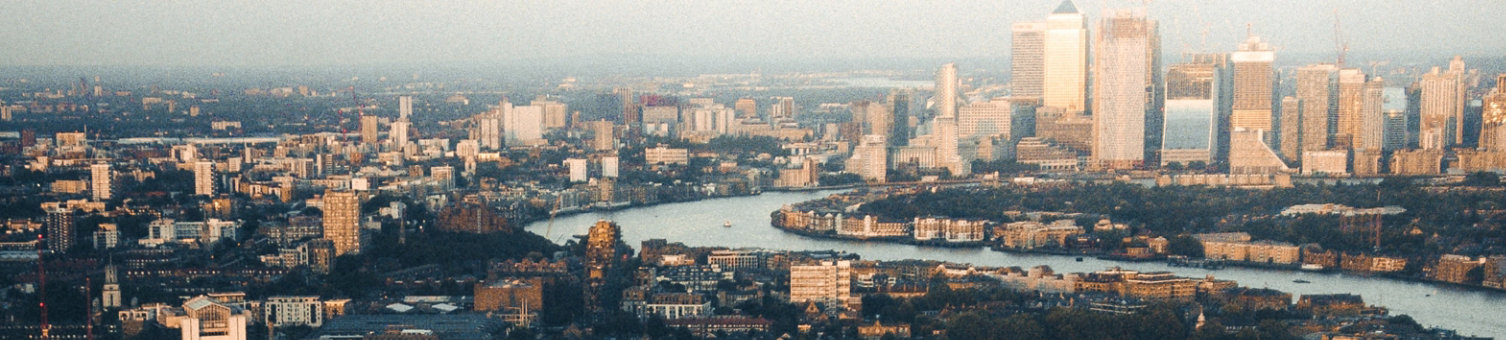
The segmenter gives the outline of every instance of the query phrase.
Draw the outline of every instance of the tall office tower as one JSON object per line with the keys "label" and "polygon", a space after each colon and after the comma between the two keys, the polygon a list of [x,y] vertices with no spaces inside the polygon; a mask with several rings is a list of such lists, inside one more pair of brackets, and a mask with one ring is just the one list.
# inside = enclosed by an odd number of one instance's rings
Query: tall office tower
{"label": "tall office tower", "polygon": [[363,115],[359,117],[361,141],[365,144],[375,144],[379,142],[379,126],[378,128],[379,121],[378,117],[371,115]]}
{"label": "tall office tower", "polygon": [[46,211],[47,214],[44,221],[47,248],[56,254],[61,254],[69,250],[72,246],[75,226],[73,213],[71,210],[62,208],[53,208]]}
{"label": "tall office tower", "polygon": [[1220,89],[1218,70],[1214,64],[1190,62],[1171,65],[1165,77],[1165,112],[1160,164],[1202,162],[1207,163],[1212,162],[1219,131],[1217,124],[1219,104],[1217,94]]}
{"label": "tall office tower", "polygon": [[551,100],[547,97],[542,95],[537,97],[529,105],[540,107],[543,113],[543,128],[548,129],[555,129],[564,128],[567,123],[567,117],[568,105],[557,101]]}
{"label": "tall office tower", "polygon": [[1384,113],[1384,138],[1383,151],[1389,151],[1400,150],[1407,147],[1408,131],[1408,118],[1404,110],[1386,110]]}
{"label": "tall office tower", "polygon": [[892,110],[882,103],[865,100],[859,100],[851,103],[849,107],[855,122],[860,124],[862,135],[879,135],[887,137],[893,130],[891,124],[893,123]]}
{"label": "tall office tower", "polygon": [[1366,76],[1361,70],[1353,68],[1340,69],[1337,78],[1337,98],[1335,114],[1336,127],[1333,139],[1333,149],[1344,149],[1355,148],[1359,144],[1355,140],[1360,132],[1362,123],[1361,114],[1361,109],[1363,105],[1363,97],[1361,93],[1366,81]]}
{"label": "tall office tower", "polygon": [[213,196],[215,191],[213,167],[214,163],[210,161],[196,161],[193,168],[194,176],[194,186],[196,195]]}
{"label": "tall office tower", "polygon": [[335,190],[330,189],[325,192],[323,198],[323,238],[333,242],[336,256],[352,253],[360,253],[359,224],[359,215],[360,203],[354,191]]}
{"label": "tall office tower", "polygon": [[100,163],[90,165],[91,179],[91,191],[93,200],[98,201],[102,201],[109,200],[112,196],[112,171],[109,164]]}
{"label": "tall office tower", "polygon": [[891,116],[893,120],[891,124],[892,131],[889,135],[889,145],[896,147],[908,145],[908,141],[911,136],[910,121],[910,93],[905,90],[892,90],[889,96],[890,107],[893,109]]}
{"label": "tall office tower", "polygon": [[1043,106],[1064,108],[1069,111],[1086,111],[1088,36],[1085,16],[1081,14],[1070,0],[1065,0],[1046,19],[1046,32],[1043,44]]}
{"label": "tall office tower", "polygon": [[864,135],[858,145],[854,147],[852,155],[845,164],[847,172],[859,175],[866,181],[877,183],[885,182],[887,174],[887,146],[883,135]]}
{"label": "tall office tower", "polygon": [[1047,23],[1040,21],[1014,23],[1011,28],[1012,33],[1011,48],[1011,95],[1017,97],[1039,97],[1043,95],[1044,77],[1044,48]]}
{"label": "tall office tower", "polygon": [[404,95],[405,96],[399,96],[398,100],[399,102],[399,119],[405,121],[409,120],[412,113],[412,97]]}
{"label": "tall office tower", "polygon": [[[1330,128],[1334,125],[1332,119],[1335,105],[1331,105],[1335,102],[1334,79],[1338,72],[1338,68],[1332,64],[1315,64],[1302,67],[1297,70],[1296,98],[1300,101],[1301,110],[1301,134],[1299,150],[1306,151],[1327,150],[1330,144]],[[1291,159],[1301,159],[1300,155],[1294,155]]]}
{"label": "tall office tower", "polygon": [[793,97],[773,97],[773,102],[770,109],[770,121],[774,121],[787,118],[793,118],[795,113]]}
{"label": "tall office tower", "polygon": [[967,173],[968,164],[962,160],[958,152],[957,116],[956,114],[959,82],[956,65],[951,62],[943,65],[937,74],[936,83],[935,103],[937,115],[932,124],[933,133],[936,137],[936,159],[939,166],[948,169],[953,176],[960,177]]}
{"label": "tall office tower", "polygon": [[1148,101],[1146,89],[1149,82],[1147,68],[1150,63],[1147,59],[1153,23],[1145,18],[1143,9],[1108,11],[1100,21],[1096,31],[1093,71],[1093,143],[1091,155],[1096,167],[1111,169],[1131,169],[1144,163],[1145,121]]}
{"label": "tall office tower", "polygon": [[1485,151],[1500,152],[1506,151],[1506,74],[1502,74],[1497,77],[1496,87],[1493,92],[1483,97],[1482,106],[1482,124],[1479,148]]}
{"label": "tall office tower", "polygon": [[1239,45],[1237,51],[1230,55],[1234,65],[1234,80],[1231,127],[1237,129],[1272,131],[1272,105],[1273,99],[1272,95],[1274,83],[1272,64],[1276,55],[1271,47],[1257,36],[1251,35],[1246,42]]}
{"label": "tall office tower", "polygon": [[1282,98],[1277,130],[1278,134],[1280,155],[1289,162],[1300,159],[1301,151],[1301,122],[1301,101],[1295,97],[1289,96]]}
{"label": "tall office tower", "polygon": [[1436,66],[1420,80],[1421,94],[1420,106],[1421,124],[1419,128],[1419,147],[1428,150],[1441,150],[1460,142],[1462,138],[1462,119],[1465,101],[1465,89],[1463,79],[1463,62],[1451,62],[1450,67],[1446,72],[1441,72]]}
{"label": "tall office tower", "polygon": [[965,140],[978,140],[993,137],[1001,137],[1005,139],[1017,138],[1011,134],[1013,116],[1012,103],[1008,97],[996,97],[989,101],[983,102],[970,103],[958,109],[957,129],[959,138]]}
{"label": "tall office tower", "polygon": [[1384,141],[1385,119],[1383,112],[1385,101],[1384,93],[1385,81],[1378,76],[1363,84],[1360,95],[1361,99],[1359,114],[1359,130],[1354,139],[1354,148],[1362,150],[1378,151],[1383,149]]}
{"label": "tall office tower", "polygon": [[734,103],[734,109],[737,113],[737,118],[747,119],[756,118],[758,117],[757,104],[755,100],[751,98],[739,98]]}

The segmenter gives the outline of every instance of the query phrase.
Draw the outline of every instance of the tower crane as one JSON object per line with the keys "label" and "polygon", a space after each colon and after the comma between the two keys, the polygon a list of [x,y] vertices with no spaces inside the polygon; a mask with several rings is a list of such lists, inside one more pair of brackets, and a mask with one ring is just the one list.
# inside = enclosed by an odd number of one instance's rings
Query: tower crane
{"label": "tower crane", "polygon": [[1349,44],[1343,33],[1338,9],[1336,7],[1333,12],[1334,14],[1334,37],[1336,46],[1337,56],[1336,64],[1338,68],[1342,69],[1345,65],[1347,53],[1349,50]]}

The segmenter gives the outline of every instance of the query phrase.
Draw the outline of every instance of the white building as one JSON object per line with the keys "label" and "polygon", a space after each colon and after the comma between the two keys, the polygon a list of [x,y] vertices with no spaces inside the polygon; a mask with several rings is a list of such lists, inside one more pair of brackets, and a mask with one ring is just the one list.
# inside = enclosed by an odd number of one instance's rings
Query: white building
{"label": "white building", "polygon": [[812,301],[831,302],[840,302],[845,305],[851,297],[851,282],[852,274],[851,261],[824,261],[816,265],[791,265],[790,270],[790,290],[789,301],[793,303],[800,303]]}
{"label": "white building", "polygon": [[568,168],[569,178],[570,182],[586,182],[588,179],[588,160],[581,158],[571,158],[565,160],[562,164]]}
{"label": "white building", "polygon": [[194,181],[195,195],[213,196],[215,192],[213,168],[214,163],[209,161],[196,161],[194,164]]}
{"label": "white building", "polygon": [[607,156],[600,159],[602,171],[602,177],[611,178],[615,178],[619,177],[619,158],[616,156]]}
{"label": "white building", "polygon": [[305,326],[317,328],[321,326],[323,321],[327,318],[324,308],[324,303],[319,300],[317,296],[274,296],[268,298],[263,302],[262,309],[263,313],[262,318],[273,327]]}
{"label": "white building", "polygon": [[109,164],[100,163],[102,164],[94,164],[90,165],[91,175],[91,188],[92,198],[97,201],[104,201],[109,200],[112,196],[112,171]]}

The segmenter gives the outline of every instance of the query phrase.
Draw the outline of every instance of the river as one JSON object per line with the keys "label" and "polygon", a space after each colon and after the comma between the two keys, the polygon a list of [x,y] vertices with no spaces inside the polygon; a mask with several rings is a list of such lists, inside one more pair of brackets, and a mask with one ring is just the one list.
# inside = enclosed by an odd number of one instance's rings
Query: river
{"label": "river", "polygon": [[[1453,329],[1464,335],[1506,337],[1506,320],[1499,316],[1506,303],[1506,293],[1339,273],[1323,273],[1231,267],[1219,270],[1171,267],[1159,262],[1133,263],[1101,260],[1086,256],[1080,263],[1073,256],[1006,253],[979,248],[944,248],[877,242],[819,239],[784,232],[770,225],[770,213],[785,205],[823,197],[838,191],[815,192],[766,192],[757,196],[725,198],[633,208],[612,212],[597,212],[558,217],[550,227],[547,220],[526,225],[527,230],[561,243],[572,235],[584,235],[592,224],[600,219],[614,220],[621,227],[624,242],[638,249],[642,240],[660,238],[693,246],[747,247],[780,250],[835,250],[859,254],[863,259],[878,260],[919,259],[945,261],[995,267],[1048,265],[1057,272],[1090,272],[1116,266],[1138,271],[1170,271],[1182,276],[1200,278],[1208,275],[1236,281],[1242,286],[1275,289],[1291,293],[1296,297],[1303,294],[1349,293],[1361,295],[1368,304],[1384,306],[1396,314],[1407,314],[1425,326]],[[1312,282],[1304,284],[1292,282],[1299,279]]]}

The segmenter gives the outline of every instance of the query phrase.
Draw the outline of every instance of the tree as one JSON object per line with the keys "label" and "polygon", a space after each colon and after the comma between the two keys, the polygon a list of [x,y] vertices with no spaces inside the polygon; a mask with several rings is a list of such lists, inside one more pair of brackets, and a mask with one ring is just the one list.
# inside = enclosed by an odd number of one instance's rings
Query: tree
{"label": "tree", "polygon": [[1195,238],[1188,235],[1179,235],[1168,240],[1167,251],[1172,254],[1193,257],[1204,257],[1204,251],[1200,241]]}

